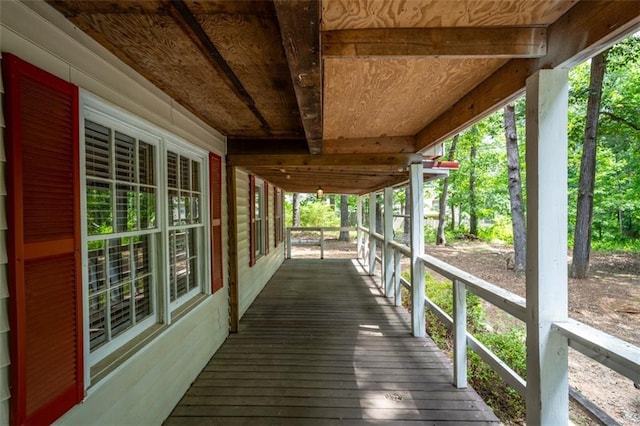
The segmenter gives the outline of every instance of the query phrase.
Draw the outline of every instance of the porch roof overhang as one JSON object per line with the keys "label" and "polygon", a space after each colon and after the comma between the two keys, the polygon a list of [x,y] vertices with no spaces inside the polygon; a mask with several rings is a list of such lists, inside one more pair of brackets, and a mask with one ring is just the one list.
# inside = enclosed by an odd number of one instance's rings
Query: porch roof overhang
{"label": "porch roof overhang", "polygon": [[527,78],[541,69],[578,64],[640,26],[640,1],[530,0],[509,1],[435,0],[389,1],[357,0],[175,1],[83,1],[61,0],[48,2],[77,26],[203,121],[227,136],[228,165],[243,167],[290,192],[314,192],[320,185],[328,193],[364,193],[408,180],[407,166],[415,161],[438,158],[437,145],[517,97],[523,91]]}

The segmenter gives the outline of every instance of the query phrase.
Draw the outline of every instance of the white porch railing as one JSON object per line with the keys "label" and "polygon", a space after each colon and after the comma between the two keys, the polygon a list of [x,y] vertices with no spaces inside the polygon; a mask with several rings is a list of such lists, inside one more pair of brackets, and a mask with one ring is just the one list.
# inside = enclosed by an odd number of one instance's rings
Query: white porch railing
{"label": "white porch railing", "polygon": [[[356,231],[356,227],[286,227],[286,237],[287,259],[292,259],[292,246],[320,246],[320,258],[324,259],[325,241],[325,232],[336,232],[345,231],[349,232]],[[318,237],[319,238],[305,241],[295,241],[292,237],[292,233],[296,232],[300,232],[319,233]]]}
{"label": "white porch railing", "polygon": [[[432,312],[450,329],[454,331],[454,384],[458,387],[467,387],[467,346],[498,373],[503,380],[518,392],[521,396],[526,397],[527,387],[526,381],[504,362],[466,330],[466,291],[470,292],[520,320],[526,323],[526,300],[519,296],[457,268],[429,255],[423,254],[418,258],[425,267],[451,280],[454,298],[454,318],[450,316],[426,296],[425,301],[425,308]],[[627,342],[575,320],[570,319],[565,322],[557,322],[553,324],[553,331],[567,338],[570,346],[585,355],[628,378],[637,386],[640,382],[640,348]],[[390,276],[393,282],[388,286],[382,281],[381,286],[382,290],[392,288],[392,293],[386,297],[394,297],[396,306],[401,305],[401,287],[411,291],[412,284],[401,276],[401,256],[411,258],[411,252],[407,246],[392,241],[388,243],[393,252],[393,272],[389,274],[381,273],[382,280]],[[369,254],[370,246],[374,251],[378,243],[384,244],[384,238],[378,234],[370,234],[366,228],[359,228],[363,238],[357,254],[364,259],[370,259]],[[371,276],[375,273],[375,267],[369,267]],[[382,259],[381,265],[388,264]],[[372,239],[375,244],[368,244]],[[386,250],[381,250],[383,257]]]}

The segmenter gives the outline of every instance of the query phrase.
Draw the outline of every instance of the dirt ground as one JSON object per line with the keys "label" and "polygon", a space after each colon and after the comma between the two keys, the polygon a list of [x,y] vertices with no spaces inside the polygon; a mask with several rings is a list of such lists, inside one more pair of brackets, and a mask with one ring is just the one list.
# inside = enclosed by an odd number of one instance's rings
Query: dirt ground
{"label": "dirt ground", "polygon": [[[569,313],[570,317],[611,334],[640,347],[640,255],[621,253],[594,253],[592,257],[590,269],[591,277],[585,280],[569,279]],[[622,425],[640,425],[640,390],[636,389],[631,381],[575,351],[570,349],[569,364],[569,383]],[[506,269],[505,253],[511,250],[510,246],[471,241],[454,241],[446,246],[427,246],[428,253],[491,283],[522,296],[525,292],[525,279]],[[487,303],[487,322],[497,331],[503,330],[520,322]],[[355,257],[355,244],[327,242],[324,258]],[[293,257],[319,257],[319,249],[315,247],[294,247]],[[581,425],[597,424],[572,406],[572,422]]]}

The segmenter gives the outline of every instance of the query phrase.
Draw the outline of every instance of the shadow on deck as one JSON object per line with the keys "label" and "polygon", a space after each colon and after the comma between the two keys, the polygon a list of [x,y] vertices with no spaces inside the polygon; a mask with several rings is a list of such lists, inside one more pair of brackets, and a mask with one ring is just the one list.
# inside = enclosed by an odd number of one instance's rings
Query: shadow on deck
{"label": "shadow on deck", "polygon": [[472,389],[457,390],[452,384],[452,366],[430,339],[411,337],[410,318],[403,308],[395,308],[354,260],[328,260],[292,259],[285,262],[241,320],[241,332],[230,336],[201,373],[166,421],[166,425],[200,424],[215,425],[322,425],[391,424],[485,424],[498,422],[496,417]]}

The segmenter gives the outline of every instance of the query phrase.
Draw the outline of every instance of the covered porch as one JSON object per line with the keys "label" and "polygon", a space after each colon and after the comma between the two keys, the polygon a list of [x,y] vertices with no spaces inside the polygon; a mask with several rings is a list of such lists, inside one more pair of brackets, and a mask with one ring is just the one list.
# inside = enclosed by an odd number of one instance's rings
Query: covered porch
{"label": "covered porch", "polygon": [[394,306],[393,298],[387,298],[357,259],[287,259],[240,321],[240,333],[231,335],[210,361],[166,421],[167,425],[196,424],[239,424],[310,425],[398,423],[409,424],[497,424],[498,420],[472,388],[458,389],[452,384],[453,370],[451,363],[428,337],[416,338],[411,335],[411,320],[405,308]]}

